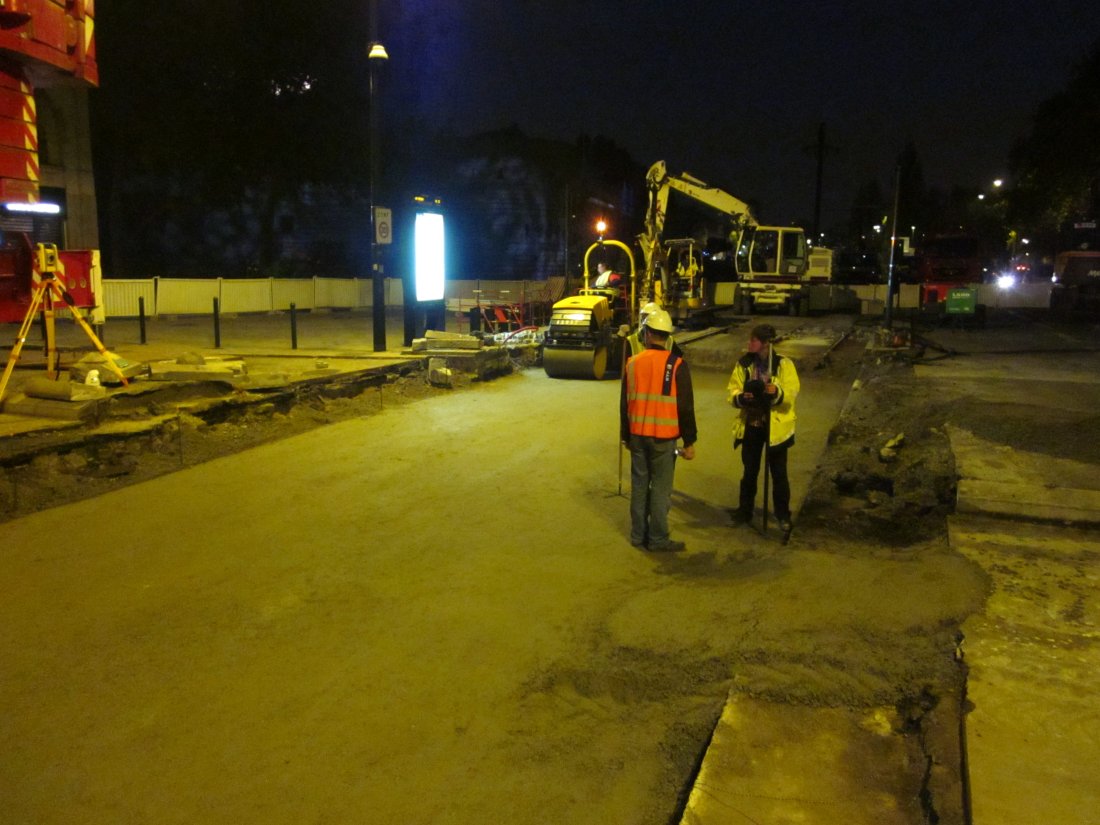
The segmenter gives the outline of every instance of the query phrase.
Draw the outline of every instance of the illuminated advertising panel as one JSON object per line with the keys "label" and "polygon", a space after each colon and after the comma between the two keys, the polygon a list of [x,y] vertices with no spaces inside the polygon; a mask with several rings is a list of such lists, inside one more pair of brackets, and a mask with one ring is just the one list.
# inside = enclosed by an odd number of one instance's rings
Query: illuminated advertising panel
{"label": "illuminated advertising panel", "polygon": [[445,239],[443,214],[424,212],[416,215],[414,232],[415,242],[415,260],[414,271],[416,300],[420,302],[445,300]]}

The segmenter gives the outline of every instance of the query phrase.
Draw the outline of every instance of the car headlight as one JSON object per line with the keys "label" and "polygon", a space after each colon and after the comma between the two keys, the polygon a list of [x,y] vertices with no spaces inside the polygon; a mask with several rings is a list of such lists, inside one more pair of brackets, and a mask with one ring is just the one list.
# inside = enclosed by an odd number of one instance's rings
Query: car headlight
{"label": "car headlight", "polygon": [[1016,277],[1012,274],[1005,273],[998,276],[996,282],[997,288],[1004,290],[1010,289],[1014,287],[1016,282]]}

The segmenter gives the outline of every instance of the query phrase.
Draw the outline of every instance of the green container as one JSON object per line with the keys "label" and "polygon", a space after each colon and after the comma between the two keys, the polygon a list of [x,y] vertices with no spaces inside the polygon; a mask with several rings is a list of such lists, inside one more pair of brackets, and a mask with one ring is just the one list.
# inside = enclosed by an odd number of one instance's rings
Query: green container
{"label": "green container", "polygon": [[946,299],[946,312],[949,314],[975,314],[977,289],[969,287],[962,288],[953,288],[948,291]]}

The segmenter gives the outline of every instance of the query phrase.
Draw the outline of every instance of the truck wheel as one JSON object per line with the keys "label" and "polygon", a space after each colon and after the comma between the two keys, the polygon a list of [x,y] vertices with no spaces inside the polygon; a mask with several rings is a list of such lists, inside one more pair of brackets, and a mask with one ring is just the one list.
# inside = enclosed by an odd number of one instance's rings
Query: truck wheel
{"label": "truck wheel", "polygon": [[753,302],[751,296],[748,294],[742,294],[740,301],[740,315],[751,315],[753,311]]}
{"label": "truck wheel", "polygon": [[794,317],[800,314],[799,308],[801,303],[800,299],[791,297],[788,301],[788,312],[790,316]]}

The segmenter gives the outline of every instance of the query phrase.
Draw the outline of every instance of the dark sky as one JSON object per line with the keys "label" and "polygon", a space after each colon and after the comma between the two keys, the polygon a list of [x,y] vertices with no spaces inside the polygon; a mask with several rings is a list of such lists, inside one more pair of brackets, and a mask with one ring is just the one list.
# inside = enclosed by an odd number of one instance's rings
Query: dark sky
{"label": "dark sky", "polygon": [[644,165],[664,158],[672,171],[687,171],[744,199],[758,201],[763,222],[811,221],[813,210],[815,163],[811,150],[822,122],[831,151],[826,162],[823,224],[845,219],[859,185],[874,177],[890,193],[895,159],[908,141],[915,143],[928,184],[980,186],[1003,173],[1012,142],[1027,132],[1037,103],[1064,88],[1072,67],[1100,35],[1096,2],[965,0],[961,2],[737,2],[733,0],[379,0],[379,36],[391,54],[382,83],[382,101],[464,134],[514,124],[529,135],[573,141],[581,133],[611,137]]}

